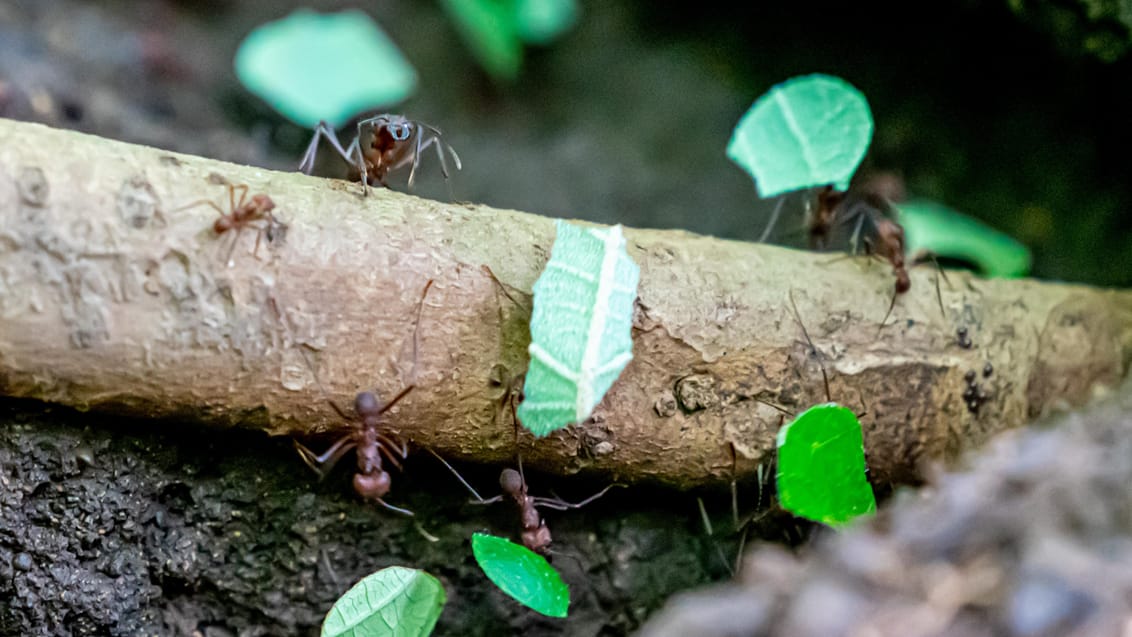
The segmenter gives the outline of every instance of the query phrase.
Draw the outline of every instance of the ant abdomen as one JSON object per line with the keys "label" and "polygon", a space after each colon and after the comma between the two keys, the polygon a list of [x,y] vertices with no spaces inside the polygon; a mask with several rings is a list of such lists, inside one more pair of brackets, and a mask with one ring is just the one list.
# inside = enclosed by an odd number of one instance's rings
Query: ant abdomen
{"label": "ant abdomen", "polygon": [[370,500],[380,499],[389,493],[391,486],[391,478],[388,472],[382,471],[372,474],[355,473],[353,481],[354,489],[363,499]]}

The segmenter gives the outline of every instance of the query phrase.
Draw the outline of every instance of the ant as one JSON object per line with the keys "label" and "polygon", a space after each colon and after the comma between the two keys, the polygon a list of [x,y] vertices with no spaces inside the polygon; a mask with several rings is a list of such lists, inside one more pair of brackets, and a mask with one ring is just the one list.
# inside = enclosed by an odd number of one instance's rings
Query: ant
{"label": "ant", "polygon": [[533,496],[529,495],[520,457],[518,461],[518,470],[506,468],[500,473],[499,484],[503,493],[486,500],[445,460],[438,453],[428,450],[449,469],[474,497],[474,504],[487,505],[502,501],[505,496],[511,498],[515,503],[518,510],[522,529],[520,535],[524,546],[534,552],[544,555],[550,554],[552,539],[550,530],[538,511],[539,507],[562,511],[580,508],[600,498],[615,486],[624,486],[614,482],[595,494],[577,503],[567,502],[556,496],[552,498]]}
{"label": "ant", "polygon": [[458,171],[462,168],[460,160],[454,149],[442,139],[442,132],[433,126],[395,114],[382,114],[360,120],[357,124],[357,133],[348,147],[344,149],[333,127],[323,120],[315,128],[314,135],[300,163],[299,170],[306,174],[311,174],[320,139],[325,136],[340,156],[356,170],[363,185],[363,195],[368,194],[368,186],[380,184],[386,186],[385,177],[390,172],[411,163],[407,186],[412,187],[422,152],[431,146],[435,147],[445,179],[450,177],[444,150],[452,156]]}
{"label": "ant", "polygon": [[[202,205],[207,205],[215,209],[220,215],[213,224],[213,232],[219,236],[235,228],[236,232],[226,259],[227,267],[233,267],[232,256],[239,240],[240,233],[246,228],[255,228],[257,232],[255,248],[252,255],[257,257],[261,239],[266,235],[268,242],[273,241],[277,232],[286,229],[286,225],[278,220],[272,212],[275,208],[275,202],[266,194],[254,194],[248,199],[248,186],[244,184],[236,185],[225,183],[229,192],[230,205],[227,213],[213,201],[204,199],[188,204],[177,209],[179,211]],[[237,201],[235,194],[237,189],[242,193]],[[267,221],[265,226],[257,225],[257,221]]]}
{"label": "ant", "polygon": [[[852,253],[857,251],[858,241],[863,242],[866,254],[876,257],[890,264],[895,278],[892,298],[879,329],[883,329],[894,308],[897,298],[911,289],[911,282],[907,267],[927,259],[936,260],[930,254],[917,257],[909,264],[906,255],[905,229],[895,220],[896,211],[889,201],[881,194],[868,189],[857,191],[839,191],[828,185],[818,191],[816,210],[808,225],[811,247],[823,248],[836,226],[856,220],[856,226],[849,240]],[[937,301],[942,315],[946,317],[942,301],[942,295],[937,277],[936,284]],[[870,236],[860,237],[869,221],[867,232]],[[937,262],[937,271],[943,276]]]}
{"label": "ant", "polygon": [[[403,470],[400,461],[408,457],[408,445],[393,434],[382,432],[383,415],[414,389],[416,384],[409,384],[388,402],[382,404],[374,392],[360,392],[355,399],[356,417],[351,417],[331,399],[327,397],[328,404],[345,420],[357,425],[355,430],[338,439],[327,451],[319,456],[297,441],[293,443],[301,458],[321,479],[330,472],[338,461],[352,449],[356,449],[357,469],[353,479],[354,490],[365,500],[372,500],[390,510],[409,516],[415,515],[410,511],[387,503],[383,499],[391,490],[391,476],[383,467],[383,455],[399,470]],[[434,280],[430,279],[425,285],[417,313],[416,327],[418,329],[425,299]],[[417,332],[415,328],[413,348],[415,366],[418,349]],[[303,356],[313,373],[313,366],[304,351]]]}

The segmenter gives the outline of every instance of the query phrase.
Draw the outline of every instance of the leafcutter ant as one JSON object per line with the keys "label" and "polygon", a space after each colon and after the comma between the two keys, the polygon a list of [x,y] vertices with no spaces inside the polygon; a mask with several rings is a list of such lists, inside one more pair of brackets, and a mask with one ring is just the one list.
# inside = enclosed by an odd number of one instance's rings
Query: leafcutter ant
{"label": "leafcutter ant", "polygon": [[[374,392],[360,392],[355,400],[355,417],[350,416],[331,399],[327,396],[328,403],[343,419],[354,424],[356,429],[336,440],[327,451],[319,456],[296,440],[294,446],[305,463],[321,478],[325,477],[342,457],[351,450],[356,450],[357,468],[353,481],[354,490],[365,500],[371,500],[390,510],[409,516],[414,514],[409,510],[391,505],[383,500],[391,488],[391,477],[383,466],[383,456],[401,471],[401,461],[408,456],[407,444],[392,433],[384,431],[384,414],[414,389],[415,384],[409,384],[388,402],[382,404]],[[425,285],[418,308],[414,335],[413,350],[415,367],[418,348],[417,332],[425,299],[433,281],[429,280]],[[304,358],[314,374],[314,368],[304,352]]]}
{"label": "leafcutter ant", "polygon": [[[188,204],[176,210],[183,210],[202,205],[208,205],[217,211],[220,215],[213,224],[213,230],[219,237],[235,228],[235,232],[225,261],[228,268],[233,265],[232,256],[239,240],[240,233],[246,228],[253,228],[257,231],[255,248],[252,255],[257,258],[261,240],[265,235],[269,242],[274,240],[276,236],[286,229],[286,225],[279,221],[272,212],[275,208],[275,202],[266,194],[255,194],[248,198],[248,186],[244,184],[236,185],[225,183],[228,189],[230,202],[229,210],[225,212],[219,205],[210,200],[204,199]],[[241,193],[237,201],[235,193],[238,189]]]}
{"label": "leafcutter ant", "polygon": [[499,484],[503,493],[486,500],[445,460],[433,451],[428,450],[448,468],[474,497],[473,503],[486,505],[496,503],[507,497],[514,502],[518,510],[522,529],[520,533],[523,545],[534,552],[546,555],[552,542],[551,532],[538,511],[539,507],[562,511],[580,508],[598,499],[615,486],[624,486],[615,483],[610,485],[593,495],[577,503],[567,502],[557,496],[550,498],[529,495],[528,488],[523,471],[521,457],[518,461],[518,470],[506,468],[500,473]]}
{"label": "leafcutter ant", "polygon": [[381,114],[360,120],[357,124],[357,133],[348,147],[343,147],[332,126],[323,120],[316,126],[313,137],[301,161],[299,170],[307,174],[312,172],[320,138],[325,137],[340,156],[356,170],[363,187],[363,194],[368,194],[368,186],[380,184],[386,186],[385,178],[389,172],[411,164],[407,185],[412,188],[421,158],[421,153],[431,146],[435,147],[444,177],[448,180],[449,174],[445,151],[451,155],[457,170],[462,168],[459,157],[451,146],[443,140],[441,131],[433,126],[395,114]]}

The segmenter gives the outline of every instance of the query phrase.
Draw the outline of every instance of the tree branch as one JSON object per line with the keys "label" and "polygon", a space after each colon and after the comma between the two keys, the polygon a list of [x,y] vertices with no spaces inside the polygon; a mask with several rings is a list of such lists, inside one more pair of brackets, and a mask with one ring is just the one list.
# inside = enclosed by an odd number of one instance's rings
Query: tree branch
{"label": "tree branch", "polygon": [[[549,256],[555,228],[549,218],[467,204],[442,204],[383,189],[363,197],[357,184],[240,166],[0,119],[0,391],[69,405],[260,428],[272,434],[300,436],[349,426],[330,407],[320,386],[342,406],[367,389],[389,398],[414,381],[417,387],[390,414],[390,429],[445,456],[508,463],[516,452],[510,411],[503,406],[512,379],[525,371],[530,289]],[[634,334],[634,358],[590,420],[538,441],[523,433],[519,443],[525,464],[556,473],[599,472],[624,481],[651,479],[682,487],[732,479],[732,444],[741,476],[770,460],[782,415],[769,402],[793,412],[825,399],[820,370],[789,307],[791,294],[829,372],[832,398],[862,412],[871,477],[879,482],[915,479],[921,460],[949,456],[1057,405],[1079,404],[1123,376],[1132,348],[1132,293],[1030,281],[983,280],[955,272],[941,289],[948,318],[940,317],[931,268],[913,270],[911,291],[897,299],[890,325],[877,332],[891,298],[893,277],[884,264],[667,231],[627,230],[628,249],[642,272]],[[268,193],[288,230],[254,250],[255,231],[242,232],[228,268],[229,236],[213,234],[213,207],[180,208],[204,197],[228,208],[227,183],[248,185],[250,194]],[[972,369],[988,399],[973,413],[962,397]],[[434,281],[423,304],[414,361],[416,310],[427,281]],[[975,347],[961,349],[954,333],[966,325]],[[980,375],[989,361],[993,376]]]}

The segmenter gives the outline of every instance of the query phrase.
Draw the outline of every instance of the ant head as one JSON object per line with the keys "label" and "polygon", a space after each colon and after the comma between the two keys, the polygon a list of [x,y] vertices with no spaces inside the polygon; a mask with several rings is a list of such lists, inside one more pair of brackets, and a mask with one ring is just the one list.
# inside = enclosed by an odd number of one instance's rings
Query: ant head
{"label": "ant head", "polygon": [[276,207],[273,201],[267,194],[257,194],[252,197],[252,202],[255,207],[265,212],[273,210]]}
{"label": "ant head", "polygon": [[356,395],[355,406],[356,413],[363,418],[375,416],[380,414],[381,405],[375,395],[371,392],[363,392]]}
{"label": "ant head", "polygon": [[394,141],[404,141],[408,140],[412,133],[412,124],[406,121],[402,122],[390,122],[383,127]]}
{"label": "ant head", "polygon": [[513,469],[507,468],[502,471],[500,478],[500,487],[506,494],[513,495],[522,493],[524,487],[523,480],[520,474]]}

